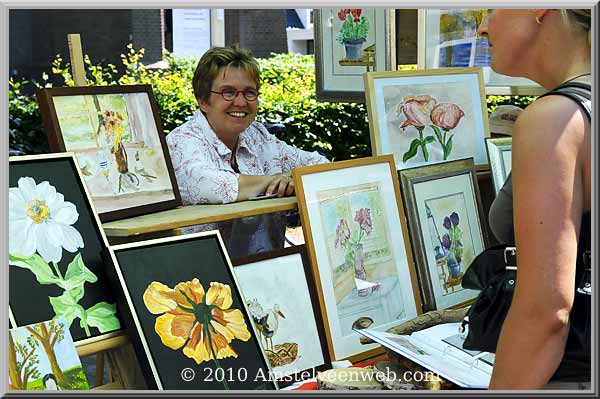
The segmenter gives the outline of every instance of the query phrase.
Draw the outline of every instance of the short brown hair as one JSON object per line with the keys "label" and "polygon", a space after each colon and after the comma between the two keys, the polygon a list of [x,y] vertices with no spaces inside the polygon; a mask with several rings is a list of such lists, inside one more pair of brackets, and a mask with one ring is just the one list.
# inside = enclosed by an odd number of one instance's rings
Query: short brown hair
{"label": "short brown hair", "polygon": [[203,100],[208,102],[211,93],[212,85],[219,72],[223,68],[238,68],[243,70],[248,73],[255,82],[257,91],[260,87],[259,77],[260,71],[257,61],[249,50],[227,47],[214,47],[204,53],[199,61],[194,74],[192,82],[194,93],[197,100]]}
{"label": "short brown hair", "polygon": [[565,23],[572,28],[578,29],[583,32],[587,34],[588,40],[588,44],[591,45],[591,9],[561,9],[561,14],[564,23]]}

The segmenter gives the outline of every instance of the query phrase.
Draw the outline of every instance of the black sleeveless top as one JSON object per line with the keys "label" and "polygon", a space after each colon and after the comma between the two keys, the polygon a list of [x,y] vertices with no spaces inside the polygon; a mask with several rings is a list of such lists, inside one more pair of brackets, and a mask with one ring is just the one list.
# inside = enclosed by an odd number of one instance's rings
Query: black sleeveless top
{"label": "black sleeveless top", "polygon": [[[591,296],[576,291],[573,305],[570,315],[571,325],[563,358],[557,370],[551,380],[587,382],[591,379],[591,300]],[[506,181],[490,207],[489,216],[489,224],[493,234],[500,243],[515,245],[513,217],[513,204],[512,173],[509,174]],[[591,211],[586,211],[582,216],[577,252],[576,275],[576,285],[586,272],[588,265],[584,265],[584,252],[590,249],[591,243]],[[583,107],[589,117],[589,108]],[[563,94],[553,91],[546,94]],[[581,104],[581,100],[573,98]]]}

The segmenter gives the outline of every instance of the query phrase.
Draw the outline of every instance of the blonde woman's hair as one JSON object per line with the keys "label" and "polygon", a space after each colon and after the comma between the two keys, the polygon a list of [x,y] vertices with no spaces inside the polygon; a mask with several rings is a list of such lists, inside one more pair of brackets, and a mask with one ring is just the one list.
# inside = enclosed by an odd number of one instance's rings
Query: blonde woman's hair
{"label": "blonde woman's hair", "polygon": [[564,23],[573,28],[587,33],[588,40],[588,44],[591,45],[591,9],[561,9],[561,15]]}

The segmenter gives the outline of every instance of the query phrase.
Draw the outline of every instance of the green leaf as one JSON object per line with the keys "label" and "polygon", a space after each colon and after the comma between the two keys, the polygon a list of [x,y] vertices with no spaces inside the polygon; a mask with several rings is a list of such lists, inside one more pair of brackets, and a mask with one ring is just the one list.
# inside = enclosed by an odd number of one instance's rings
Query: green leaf
{"label": "green leaf", "polygon": [[71,263],[68,266],[67,271],[65,275],[64,281],[59,284],[62,288],[66,290],[70,290],[78,286],[82,286],[86,281],[92,283],[96,282],[97,278],[95,274],[90,271],[84,264],[82,259],[81,254],[78,253]]}
{"label": "green leaf", "polygon": [[421,141],[419,139],[415,138],[411,143],[409,149],[403,156],[403,162],[406,162],[417,154],[419,146],[421,145]]}
{"label": "green leaf", "polygon": [[102,333],[120,329],[120,323],[118,319],[115,315],[116,311],[116,305],[105,302],[100,302],[85,311],[87,315],[87,322],[89,326],[96,327]]}
{"label": "green leaf", "polygon": [[431,143],[435,141],[435,138],[432,136],[426,136],[424,139],[425,144],[427,144]]}
{"label": "green leaf", "polygon": [[451,135],[448,140],[446,146],[444,150],[444,160],[448,158],[448,157],[451,153],[452,149],[452,141],[453,135]]}
{"label": "green leaf", "polygon": [[38,282],[43,285],[58,284],[62,283],[62,280],[54,275],[52,268],[48,265],[42,257],[36,253],[30,257],[23,257],[16,255],[9,254],[9,265],[18,267],[28,269],[35,275]]}
{"label": "green leaf", "polygon": [[[60,297],[48,297],[56,316],[65,318],[68,327],[70,327],[74,319],[81,318],[85,311],[83,307],[76,302],[83,296],[83,288],[81,292],[65,291]],[[76,299],[79,295],[79,299],[75,300]]]}
{"label": "green leaf", "polygon": [[433,129],[438,141],[443,147],[443,144],[444,146],[442,133],[439,127],[435,125],[431,125],[429,126]]}

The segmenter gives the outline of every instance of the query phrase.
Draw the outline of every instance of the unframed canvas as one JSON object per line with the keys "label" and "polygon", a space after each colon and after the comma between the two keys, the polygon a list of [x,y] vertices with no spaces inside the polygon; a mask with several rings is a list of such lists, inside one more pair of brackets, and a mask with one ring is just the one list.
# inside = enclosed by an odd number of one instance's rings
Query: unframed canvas
{"label": "unframed canvas", "polygon": [[466,159],[399,171],[406,205],[409,229],[414,250],[416,264],[424,299],[424,311],[439,310],[460,306],[475,298],[479,292],[472,290],[463,289],[461,285],[462,277],[474,258],[486,248],[486,236],[482,227],[483,213],[472,159]]}
{"label": "unframed canvas", "polygon": [[266,390],[277,388],[265,355],[260,346],[256,332],[219,233],[214,231],[113,246],[109,248],[114,267],[114,284],[120,289],[119,304],[123,304],[125,320],[129,327],[138,359],[148,387],[161,390]]}
{"label": "unframed canvas", "polygon": [[293,380],[304,372],[322,368],[330,362],[322,319],[319,310],[314,282],[305,246],[303,245],[232,260],[235,274],[239,282],[249,310],[274,373],[286,378],[281,378],[280,384]]}
{"label": "unframed canvas", "polygon": [[84,185],[76,160],[71,153],[45,155],[9,157],[9,309],[12,326],[18,327],[48,320],[57,317],[64,317],[74,340],[78,345],[115,334],[121,327],[112,290],[105,277],[106,269],[101,253],[108,243]]}
{"label": "unframed canvas", "polygon": [[486,144],[489,160],[491,173],[496,195],[499,192],[507,179],[512,169],[512,137],[503,137],[501,138],[490,138],[486,139]]}
{"label": "unframed canvas", "polygon": [[[321,101],[364,102],[365,98],[365,92],[362,74],[368,71],[384,71],[395,67],[395,13],[391,10],[372,8],[350,9],[330,8],[314,9],[316,85],[317,100]],[[353,30],[353,34],[343,34],[343,24],[346,19],[350,19],[347,23],[349,30]],[[352,35],[358,38],[352,42],[347,39]],[[367,30],[357,24],[368,24]]]}
{"label": "unframed canvas", "polygon": [[384,330],[415,317],[420,313],[420,302],[400,192],[392,156],[381,156],[294,169],[293,174],[304,233],[318,290],[320,307],[324,318],[331,360],[349,359],[355,361],[372,356],[377,345],[361,345],[353,328],[370,328]]}
{"label": "unframed canvas", "polygon": [[102,221],[114,220],[173,208],[180,205],[181,201],[154,96],[150,85],[132,85],[126,86],[71,87],[39,89],[36,93],[44,124],[47,131],[51,150],[56,152],[75,151],[87,187]]}
{"label": "unframed canvas", "polygon": [[469,157],[473,157],[479,170],[488,168],[485,144],[485,138],[490,136],[481,68],[450,68],[446,69],[366,73],[365,78],[371,144],[373,155],[393,154],[398,171],[405,168]]}
{"label": "unframed canvas", "polygon": [[9,390],[89,390],[89,386],[82,366],[66,322],[62,317],[51,320],[33,324],[9,330],[8,360],[9,376]]}
{"label": "unframed canvas", "polygon": [[543,88],[529,79],[512,77],[499,74],[490,69],[491,59],[487,38],[477,36],[477,30],[483,21],[488,15],[488,9],[420,9],[418,19],[418,69],[457,67],[483,67],[486,95],[538,95],[544,92]]}

